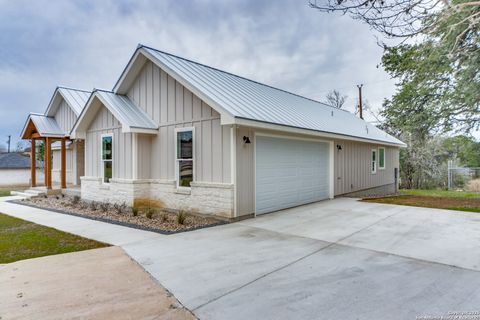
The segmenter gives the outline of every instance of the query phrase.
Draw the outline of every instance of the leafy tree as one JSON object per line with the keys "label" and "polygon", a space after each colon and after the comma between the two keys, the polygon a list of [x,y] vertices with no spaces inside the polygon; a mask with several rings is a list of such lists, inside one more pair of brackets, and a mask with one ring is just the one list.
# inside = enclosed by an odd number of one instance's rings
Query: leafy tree
{"label": "leafy tree", "polygon": [[341,94],[340,92],[336,90],[331,90],[333,91],[329,91],[325,97],[324,103],[328,105],[332,106],[338,109],[342,108],[348,96],[346,95]]}
{"label": "leafy tree", "polygon": [[443,146],[445,151],[445,161],[455,159],[457,160],[457,165],[461,166],[470,167],[480,167],[480,142],[475,141],[473,138],[463,135],[458,136],[446,138],[443,142]]}

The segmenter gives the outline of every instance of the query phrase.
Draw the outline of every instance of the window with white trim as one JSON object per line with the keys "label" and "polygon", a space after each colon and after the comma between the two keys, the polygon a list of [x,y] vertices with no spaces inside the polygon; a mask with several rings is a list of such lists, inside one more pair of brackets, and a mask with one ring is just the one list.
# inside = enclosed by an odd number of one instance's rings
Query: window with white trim
{"label": "window with white trim", "polygon": [[104,183],[109,183],[112,178],[113,168],[113,139],[112,135],[102,135],[101,140],[102,148],[101,152],[102,168],[102,179]]}
{"label": "window with white trim", "polygon": [[189,188],[191,183],[194,179],[194,132],[193,128],[181,128],[176,130],[176,173],[177,187],[181,188],[184,187]]}
{"label": "window with white trim", "polygon": [[378,166],[380,170],[385,169],[385,148],[383,147],[379,147],[378,152]]}
{"label": "window with white trim", "polygon": [[376,173],[377,169],[377,151],[376,149],[372,149],[371,158],[371,173],[374,174]]}

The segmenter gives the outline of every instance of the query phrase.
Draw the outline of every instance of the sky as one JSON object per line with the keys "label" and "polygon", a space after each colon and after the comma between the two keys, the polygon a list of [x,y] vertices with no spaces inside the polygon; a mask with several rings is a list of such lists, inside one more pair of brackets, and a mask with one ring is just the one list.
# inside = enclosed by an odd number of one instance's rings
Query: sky
{"label": "sky", "polygon": [[[44,113],[56,86],[60,85],[89,90],[94,88],[111,89],[139,43],[146,45],[314,99],[323,101],[328,91],[336,89],[348,96],[344,109],[354,112],[358,94],[357,84],[363,84],[363,95],[375,111],[381,107],[383,100],[395,93],[395,83],[379,65],[382,53],[373,32],[365,25],[346,16],[321,13],[308,7],[308,0],[217,0],[178,0],[174,1],[142,0],[128,1],[124,0],[80,1],[54,0],[44,1],[0,0],[0,146],[5,144],[8,135],[12,135],[12,146],[15,147],[29,112]],[[365,117],[370,121],[375,120],[368,112]]]}

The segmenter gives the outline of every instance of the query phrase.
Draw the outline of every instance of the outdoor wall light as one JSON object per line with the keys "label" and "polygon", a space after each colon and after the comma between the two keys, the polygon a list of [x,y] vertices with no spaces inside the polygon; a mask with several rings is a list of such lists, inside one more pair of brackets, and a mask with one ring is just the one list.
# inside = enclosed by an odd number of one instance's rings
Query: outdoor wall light
{"label": "outdoor wall light", "polygon": [[336,145],[337,149],[338,150],[342,150],[342,146],[338,144]]}
{"label": "outdoor wall light", "polygon": [[244,136],[243,135],[243,140],[245,144],[250,144],[251,142],[249,138],[250,137]]}

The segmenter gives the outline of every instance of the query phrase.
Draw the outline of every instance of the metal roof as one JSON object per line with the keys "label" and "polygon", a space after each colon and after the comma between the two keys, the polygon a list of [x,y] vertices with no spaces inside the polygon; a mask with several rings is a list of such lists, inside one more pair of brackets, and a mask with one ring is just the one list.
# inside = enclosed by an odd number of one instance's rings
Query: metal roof
{"label": "metal roof", "polygon": [[244,119],[285,126],[366,139],[400,145],[405,145],[401,141],[347,111],[338,109],[320,102],[254,81],[214,68],[145,46],[140,45],[138,50],[144,50],[156,63],[165,68],[167,72],[172,72],[174,77],[179,77],[186,83],[202,93],[235,118]]}
{"label": "metal roof", "polygon": [[[31,161],[30,157],[22,154],[20,153],[13,152],[9,153],[0,153],[0,169],[21,169],[30,168],[31,166]],[[36,167],[43,167],[43,162],[37,160],[36,163]]]}
{"label": "metal roof", "polygon": [[91,92],[86,91],[82,90],[64,87],[58,87],[58,91],[61,93],[65,100],[71,107],[77,116],[83,111],[83,109],[91,94]]}
{"label": "metal roof", "polygon": [[21,138],[26,139],[24,136],[28,126],[30,119],[33,123],[37,131],[41,136],[46,137],[66,137],[65,133],[59,126],[54,118],[39,114],[31,113],[27,119],[27,120],[22,131]]}
{"label": "metal roof", "polygon": [[153,130],[157,130],[158,126],[143,109],[136,106],[127,96],[114,94],[113,92],[105,91],[96,89],[94,93],[121,123],[124,126],[131,128]]}

